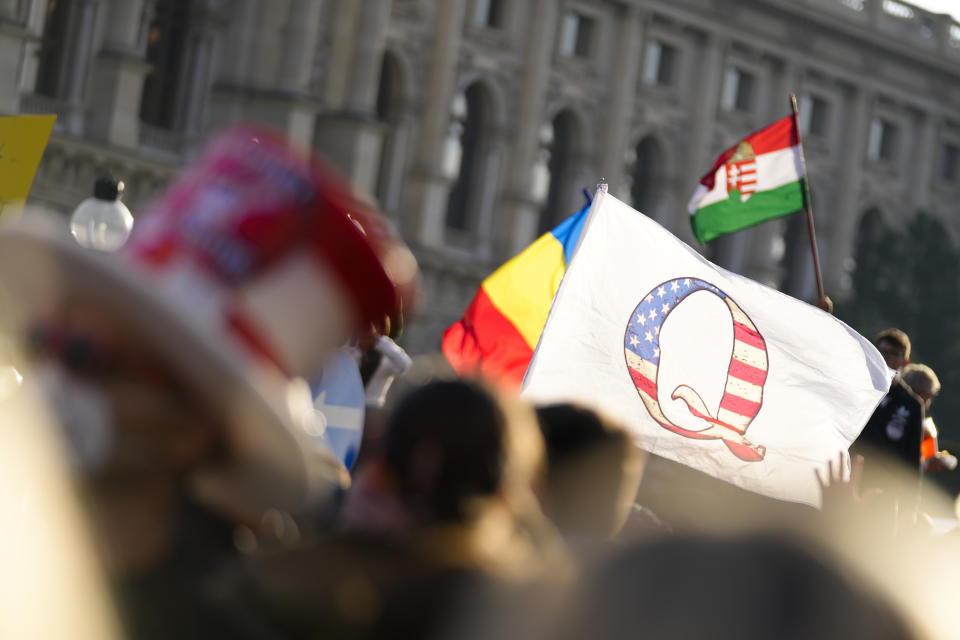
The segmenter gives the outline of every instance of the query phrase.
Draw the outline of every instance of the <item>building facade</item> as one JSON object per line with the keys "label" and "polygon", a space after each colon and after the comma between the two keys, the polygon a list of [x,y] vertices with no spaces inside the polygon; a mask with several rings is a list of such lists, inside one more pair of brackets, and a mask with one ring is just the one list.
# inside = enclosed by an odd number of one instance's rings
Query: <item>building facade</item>
{"label": "building facade", "polygon": [[[463,312],[483,276],[583,204],[583,193],[605,178],[610,191],[693,244],[685,204],[718,153],[741,137],[789,113],[788,94],[798,95],[826,292],[837,300],[848,293],[858,230],[873,218],[894,222],[921,209],[942,217],[960,234],[960,24],[895,0],[269,0],[0,0],[0,113],[55,113],[59,116],[30,197],[67,212],[89,193],[95,177],[109,170],[127,183],[127,201],[134,213],[185,163],[211,133],[232,120],[265,121],[328,156],[387,213],[415,251],[424,275],[425,305],[403,336],[412,354],[436,351],[442,331]],[[793,215],[721,239],[701,250],[726,267],[809,300],[815,294],[805,219]]]}

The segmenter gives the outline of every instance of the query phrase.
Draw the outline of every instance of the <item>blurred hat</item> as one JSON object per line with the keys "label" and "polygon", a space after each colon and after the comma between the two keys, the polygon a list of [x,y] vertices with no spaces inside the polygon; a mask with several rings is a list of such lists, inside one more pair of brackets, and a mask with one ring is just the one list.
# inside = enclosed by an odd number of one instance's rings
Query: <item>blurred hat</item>
{"label": "blurred hat", "polygon": [[237,504],[300,509],[350,481],[342,462],[308,435],[313,414],[310,398],[298,398],[291,377],[310,377],[321,369],[325,354],[357,332],[402,322],[401,315],[414,307],[419,275],[414,257],[380,214],[352,194],[350,184],[321,160],[293,146],[277,132],[259,125],[241,124],[224,131],[138,219],[128,244],[116,255],[84,250],[70,236],[63,221],[56,225],[25,214],[19,223],[0,228],[0,284],[17,304],[21,332],[37,319],[49,317],[65,299],[89,299],[118,321],[131,328],[197,390],[224,419],[230,454],[223,466],[195,474],[200,491]]}

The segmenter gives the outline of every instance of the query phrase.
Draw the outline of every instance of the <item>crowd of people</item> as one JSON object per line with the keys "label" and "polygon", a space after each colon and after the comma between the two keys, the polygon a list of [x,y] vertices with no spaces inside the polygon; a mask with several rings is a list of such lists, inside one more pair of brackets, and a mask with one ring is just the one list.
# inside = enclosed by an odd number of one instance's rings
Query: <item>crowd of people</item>
{"label": "crowd of people", "polygon": [[860,638],[896,640],[950,634],[930,612],[941,607],[926,596],[951,579],[955,540],[926,526],[915,493],[921,475],[952,465],[925,413],[941,385],[930,368],[909,364],[910,344],[903,332],[883,332],[876,345],[898,376],[855,447],[851,474],[845,458],[823,478],[823,510],[757,497],[642,451],[625,428],[594,409],[572,404],[537,405],[435,366],[396,385],[383,408],[369,407],[362,446],[350,470],[330,453],[305,386],[290,382],[316,373],[329,351],[352,340],[370,355],[378,336],[395,336],[418,301],[417,270],[409,250],[371,206],[357,197],[335,172],[264,130],[242,126],[226,133],[146,212],[121,253],[105,255],[81,247],[37,211],[0,230],[1,357],[16,368],[17,382],[0,386],[3,435],[7,565],[0,598],[0,627],[18,637],[241,638]]}

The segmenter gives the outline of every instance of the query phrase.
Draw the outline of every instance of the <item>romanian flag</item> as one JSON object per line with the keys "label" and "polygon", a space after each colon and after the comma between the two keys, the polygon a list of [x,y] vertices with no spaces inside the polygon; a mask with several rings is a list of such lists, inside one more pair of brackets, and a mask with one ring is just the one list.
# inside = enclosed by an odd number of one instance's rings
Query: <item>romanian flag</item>
{"label": "romanian flag", "polygon": [[447,329],[443,337],[442,351],[459,375],[481,375],[509,388],[518,390],[542,331],[555,294],[575,248],[590,206],[589,202],[584,208],[538,239],[522,252],[503,265],[484,280],[462,318]]}
{"label": "romanian flag", "polygon": [[701,179],[698,187],[688,206],[693,230],[699,242],[705,243],[720,235],[743,229],[767,220],[799,211],[806,206],[804,177],[805,171],[800,138],[796,128],[795,118],[791,115],[777,121],[767,127],[748,136],[719,156],[712,167]]}

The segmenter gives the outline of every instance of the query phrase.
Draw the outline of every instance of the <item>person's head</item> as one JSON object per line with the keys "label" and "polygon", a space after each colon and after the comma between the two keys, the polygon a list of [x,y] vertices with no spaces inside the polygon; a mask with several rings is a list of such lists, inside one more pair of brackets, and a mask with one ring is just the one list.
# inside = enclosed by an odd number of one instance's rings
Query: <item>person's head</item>
{"label": "person's head", "polygon": [[901,372],[901,378],[906,385],[919,397],[924,401],[925,408],[929,409],[933,399],[939,394],[941,387],[940,381],[933,370],[927,365],[916,363],[910,363],[903,368]]}
{"label": "person's head", "polygon": [[883,331],[877,334],[874,343],[876,347],[883,357],[889,368],[896,370],[900,370],[910,361],[911,349],[911,343],[909,338],[905,332],[899,329],[891,328]]}
{"label": "person's head", "polygon": [[625,428],[593,410],[568,403],[538,406],[537,414],[547,453],[547,474],[542,500],[545,513],[564,534],[582,534],[606,538],[615,535],[629,515],[641,478],[645,453],[638,448]]}
{"label": "person's head", "polygon": [[542,466],[543,446],[532,409],[517,399],[503,396],[486,386],[467,380],[430,382],[410,392],[400,400],[387,420],[383,448],[385,464],[394,481],[401,500],[418,524],[468,522],[479,516],[490,503],[527,498]]}

